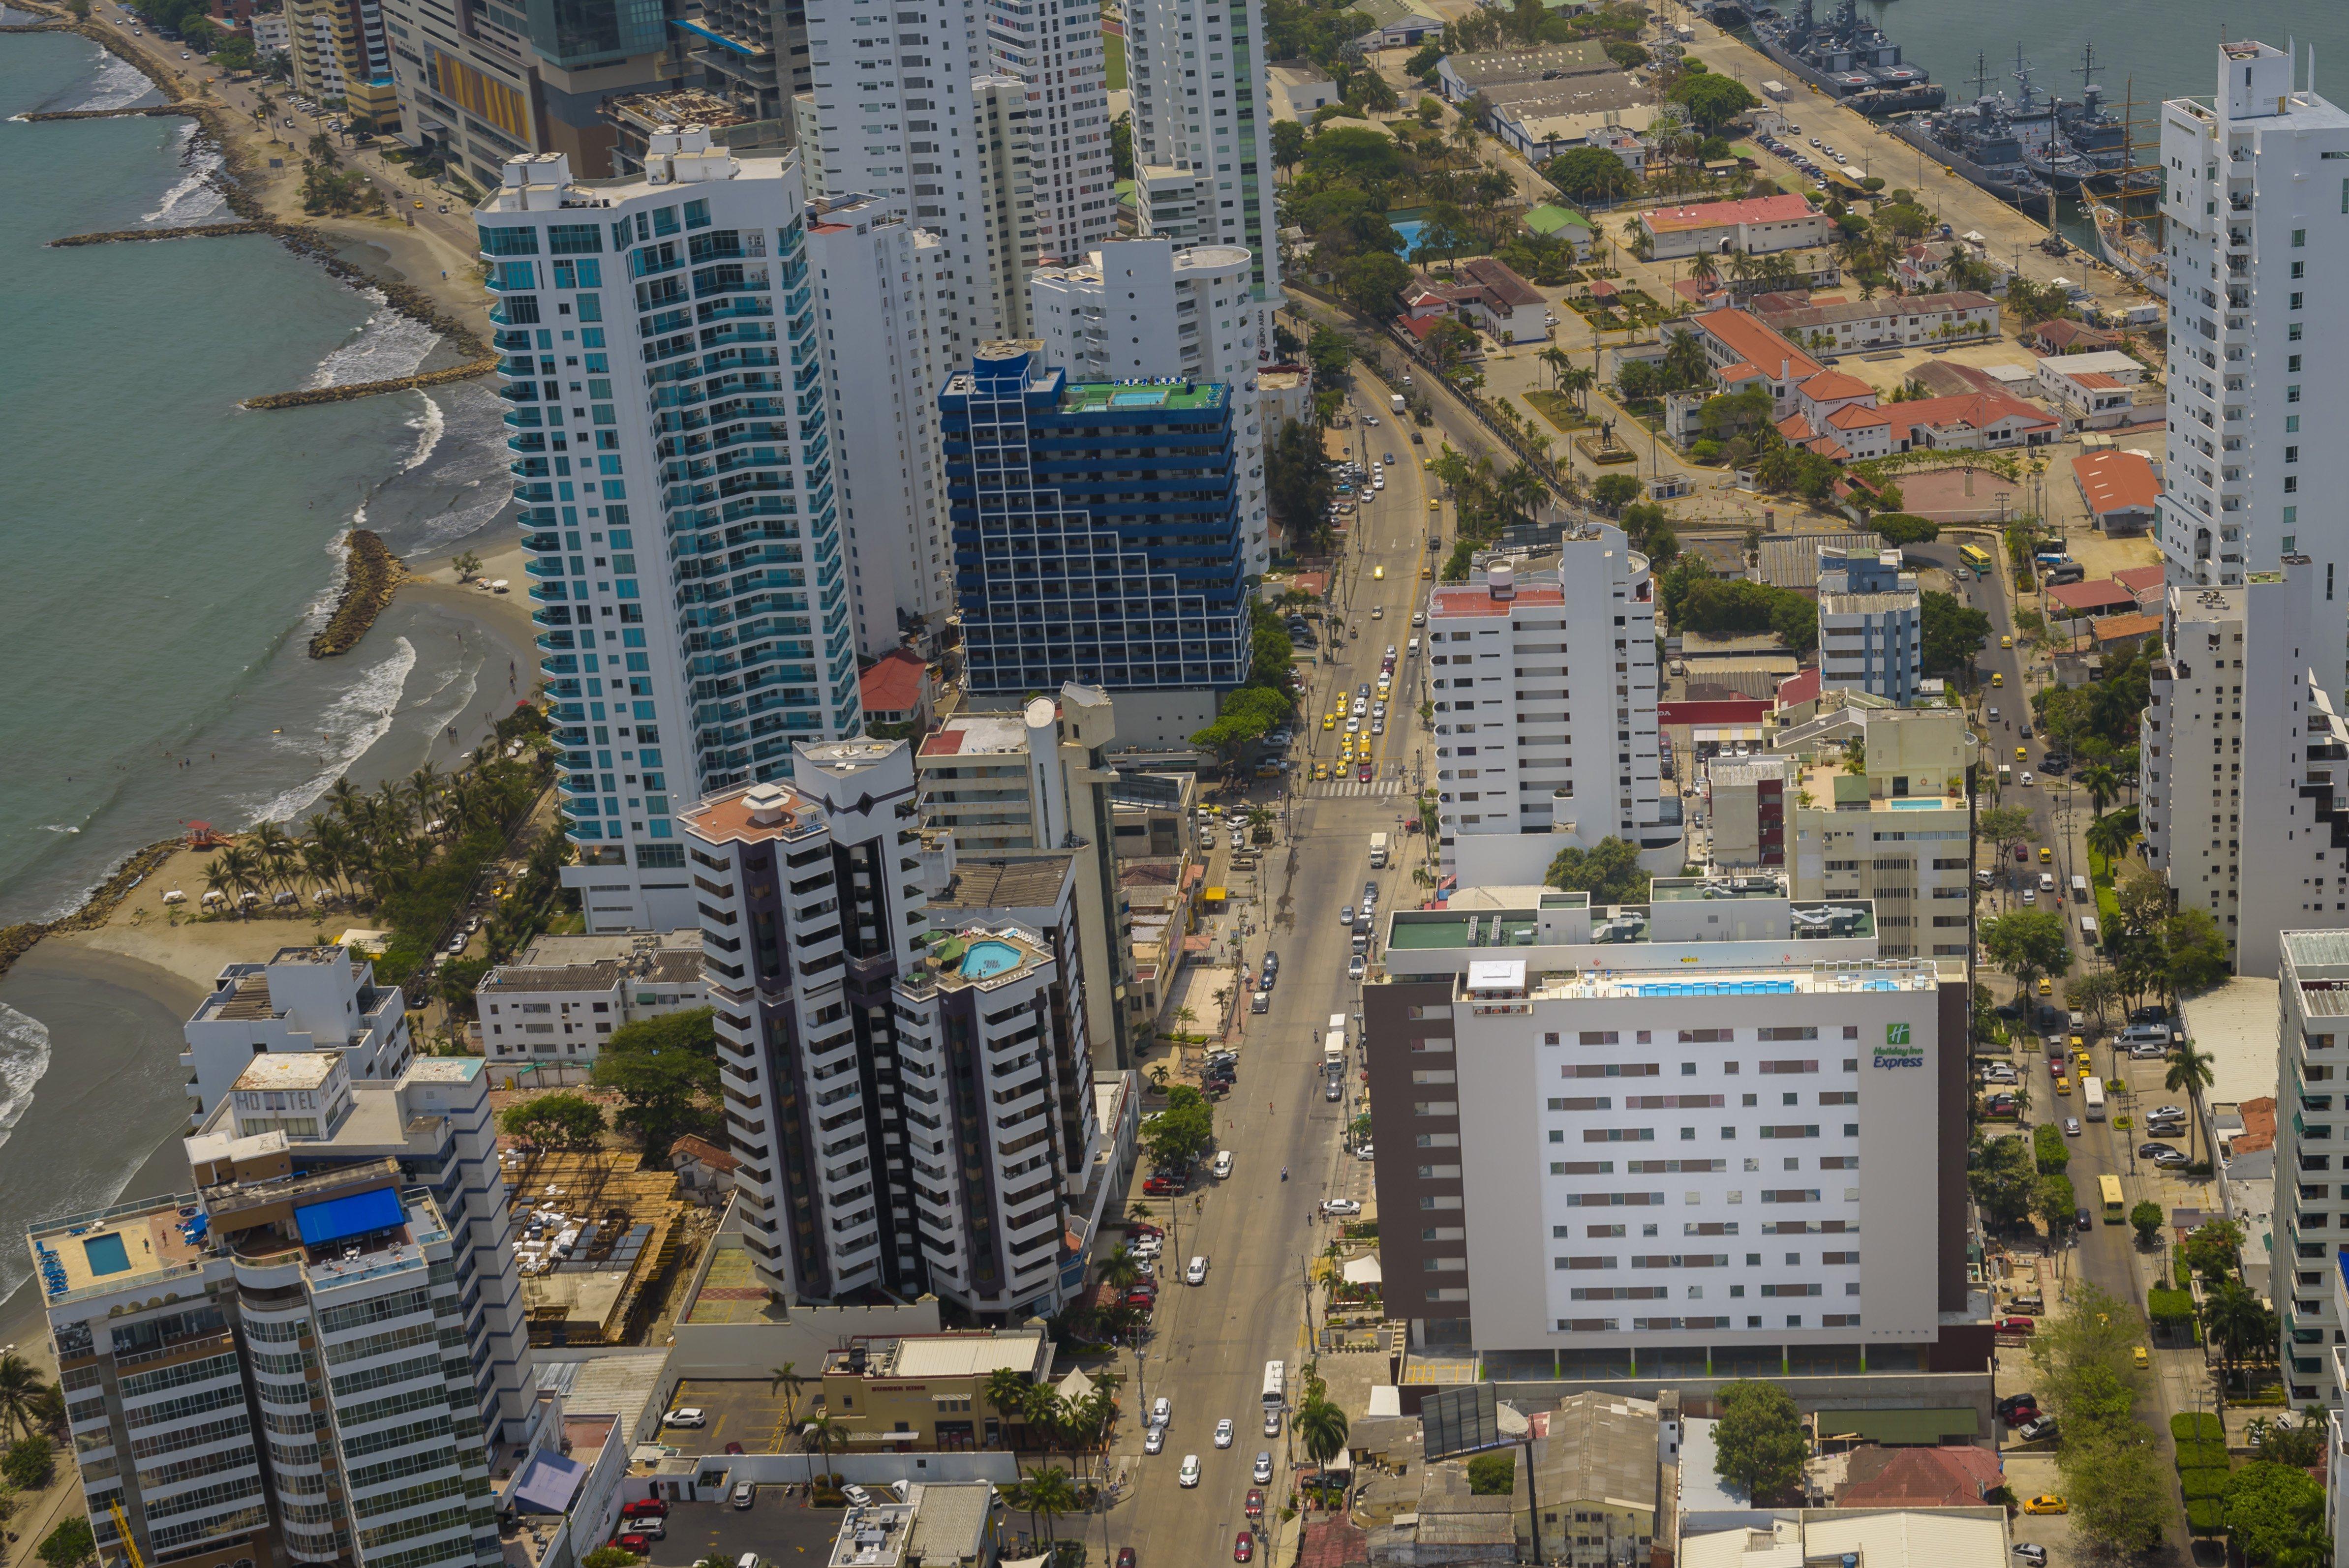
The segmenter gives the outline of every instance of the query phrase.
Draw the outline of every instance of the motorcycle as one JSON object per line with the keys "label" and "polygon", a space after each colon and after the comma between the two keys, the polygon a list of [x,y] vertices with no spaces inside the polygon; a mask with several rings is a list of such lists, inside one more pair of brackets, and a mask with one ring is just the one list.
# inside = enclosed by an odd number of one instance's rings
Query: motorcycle
{"label": "motorcycle", "polygon": [[1288,1169],[1284,1166],[1281,1171],[1281,1181],[1286,1182],[1288,1179]]}

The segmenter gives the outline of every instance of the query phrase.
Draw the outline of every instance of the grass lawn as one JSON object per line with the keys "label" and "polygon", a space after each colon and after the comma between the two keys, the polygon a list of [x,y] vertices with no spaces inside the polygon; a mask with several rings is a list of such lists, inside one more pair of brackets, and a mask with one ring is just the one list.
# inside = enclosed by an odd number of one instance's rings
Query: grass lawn
{"label": "grass lawn", "polygon": [[1106,87],[1111,90],[1123,90],[1127,86],[1126,64],[1124,41],[1122,36],[1104,34],[1102,40],[1104,49]]}
{"label": "grass lawn", "polygon": [[1553,390],[1536,390],[1519,393],[1520,397],[1561,432],[1568,432],[1587,427],[1590,423],[1578,412],[1571,399],[1563,394]]}
{"label": "grass lawn", "polygon": [[2113,889],[2112,866],[2104,856],[2092,849],[2087,851],[2091,872],[2091,883],[2097,906],[2100,933],[2107,938],[2119,928],[2117,903]]}

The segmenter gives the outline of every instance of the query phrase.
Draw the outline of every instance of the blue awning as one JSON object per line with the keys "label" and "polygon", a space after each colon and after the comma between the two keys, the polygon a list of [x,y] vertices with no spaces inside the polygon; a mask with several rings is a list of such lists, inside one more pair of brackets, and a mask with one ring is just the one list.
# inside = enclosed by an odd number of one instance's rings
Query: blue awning
{"label": "blue awning", "polygon": [[396,1191],[388,1188],[297,1207],[294,1211],[301,1239],[306,1245],[320,1246],[350,1237],[405,1225],[406,1215]]}
{"label": "blue awning", "polygon": [[747,57],[755,55],[758,51],[749,46],[728,37],[703,26],[681,19],[671,18],[672,25],[731,51]]}

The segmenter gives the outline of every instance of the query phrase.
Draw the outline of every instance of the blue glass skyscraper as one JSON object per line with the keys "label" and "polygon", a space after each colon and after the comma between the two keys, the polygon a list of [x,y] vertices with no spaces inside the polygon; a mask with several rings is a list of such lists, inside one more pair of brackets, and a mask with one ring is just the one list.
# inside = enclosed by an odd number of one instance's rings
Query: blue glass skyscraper
{"label": "blue glass skyscraper", "polygon": [[1245,681],[1250,666],[1250,632],[1229,387],[1187,380],[1075,384],[1020,344],[989,344],[939,394],[951,531],[969,689],[982,693],[1053,690],[1068,680],[1119,690],[1227,688]]}

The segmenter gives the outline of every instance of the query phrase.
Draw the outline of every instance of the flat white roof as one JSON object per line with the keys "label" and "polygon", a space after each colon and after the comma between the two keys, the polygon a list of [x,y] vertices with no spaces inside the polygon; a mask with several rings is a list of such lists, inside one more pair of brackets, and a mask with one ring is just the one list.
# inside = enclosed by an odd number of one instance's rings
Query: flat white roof
{"label": "flat white roof", "polygon": [[1480,960],[1470,963],[1466,983],[1470,990],[1522,990],[1526,985],[1526,966],[1523,960]]}
{"label": "flat white roof", "polygon": [[2276,1095],[2279,1082],[2277,1025],[2279,1015],[2279,981],[2274,977],[2240,976],[2202,995],[2186,999],[2182,1008],[2189,1037],[2212,1057],[2213,1082],[2205,1098],[2210,1102],[2236,1102]]}

